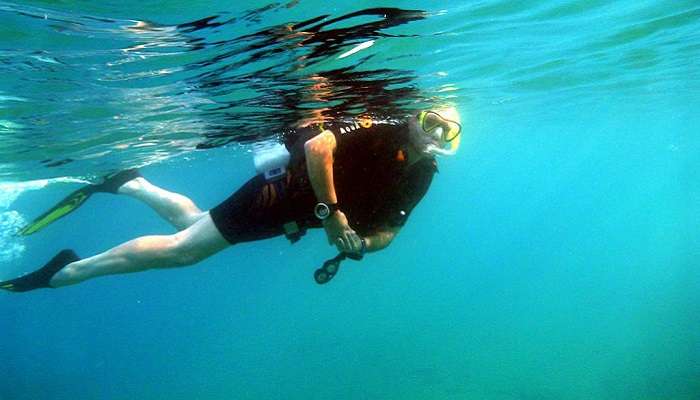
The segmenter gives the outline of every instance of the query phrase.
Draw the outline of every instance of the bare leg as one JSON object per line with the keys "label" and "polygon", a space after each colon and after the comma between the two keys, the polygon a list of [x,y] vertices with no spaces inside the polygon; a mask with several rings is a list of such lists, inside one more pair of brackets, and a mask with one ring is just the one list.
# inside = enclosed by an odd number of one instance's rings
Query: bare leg
{"label": "bare leg", "polygon": [[174,226],[178,230],[186,229],[202,218],[206,214],[197,207],[192,200],[180,194],[167,191],[152,184],[142,177],[139,177],[127,182],[118,189],[118,193],[128,195],[144,202],[152,208],[162,217]]}
{"label": "bare leg", "polygon": [[137,272],[149,269],[185,266],[194,264],[208,257],[229,246],[228,242],[223,238],[214,224],[207,211],[202,218],[190,227],[175,234],[166,236],[146,236],[132,240],[98,255],[68,264],[51,278],[50,285],[56,287],[71,285],[99,276]]}

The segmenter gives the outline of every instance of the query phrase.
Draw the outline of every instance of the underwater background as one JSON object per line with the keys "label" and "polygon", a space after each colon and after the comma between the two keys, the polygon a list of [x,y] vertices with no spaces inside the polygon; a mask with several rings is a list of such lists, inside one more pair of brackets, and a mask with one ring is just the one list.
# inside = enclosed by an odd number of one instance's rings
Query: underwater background
{"label": "underwater background", "polygon": [[523,399],[700,399],[700,275],[698,271],[700,211],[700,4],[696,1],[363,1],[336,3],[306,0],[285,3],[212,1],[110,2],[34,1],[0,2],[0,279],[9,279],[37,268],[62,248],[71,248],[84,257],[138,236],[173,231],[144,205],[123,196],[96,195],[74,213],[34,235],[18,238],[16,230],[73,190],[116,169],[137,166],[156,185],[191,196],[202,208],[212,208],[255,173],[250,144],[285,136],[286,127],[323,109],[323,117],[362,113],[397,115],[437,102],[452,102],[461,109],[464,129],[460,153],[439,160],[440,174],[391,247],[357,262],[346,261],[335,280],[321,287],[312,280],[313,270],[336,253],[319,230],[293,245],[282,238],[234,246],[194,267],[103,278],[59,290],[43,290],[24,294],[0,293],[0,399]]}

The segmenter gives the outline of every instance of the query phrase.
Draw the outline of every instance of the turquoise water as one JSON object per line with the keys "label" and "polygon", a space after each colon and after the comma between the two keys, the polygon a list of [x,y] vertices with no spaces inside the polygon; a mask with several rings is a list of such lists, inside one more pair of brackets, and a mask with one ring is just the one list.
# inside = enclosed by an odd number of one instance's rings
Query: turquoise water
{"label": "turquoise water", "polygon": [[[347,262],[332,283],[321,287],[312,282],[313,269],[335,253],[318,231],[291,247],[283,238],[236,246],[192,268],[104,278],[61,290],[1,295],[0,399],[667,399],[700,398],[700,276],[698,272],[700,208],[700,115],[700,7],[696,1],[358,2],[334,5],[302,0],[293,3],[165,2],[156,5],[129,1],[113,5],[78,1],[0,2],[0,256],[0,280],[34,269],[61,248],[70,247],[86,257],[139,235],[171,232],[171,228],[144,205],[118,196],[97,195],[75,213],[35,235],[19,240],[12,232],[81,184],[116,168],[138,165],[152,182],[190,196],[203,208],[213,207],[255,172],[247,143],[283,134],[285,122],[309,116],[310,110],[326,106],[328,115],[380,110],[390,114],[449,99],[461,108],[466,130],[459,155],[440,160],[440,174],[392,246],[357,263]],[[424,12],[377,13],[335,22],[314,32],[284,28],[323,15],[316,24],[372,7],[393,7]],[[357,45],[370,42],[372,46],[340,58]],[[187,23],[213,16],[206,25]],[[331,81],[332,91],[313,85]]]}

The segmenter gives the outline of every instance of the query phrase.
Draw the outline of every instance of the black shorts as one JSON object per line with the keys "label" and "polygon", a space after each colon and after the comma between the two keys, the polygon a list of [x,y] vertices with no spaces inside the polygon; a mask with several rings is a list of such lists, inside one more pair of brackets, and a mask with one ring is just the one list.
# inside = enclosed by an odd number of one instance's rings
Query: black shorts
{"label": "black shorts", "polygon": [[313,195],[310,199],[308,194],[291,193],[290,186],[291,179],[289,175],[273,182],[267,182],[263,175],[257,175],[244,184],[241,188],[220,204],[210,210],[210,214],[216,227],[228,242],[233,244],[258,240],[274,237],[285,233],[284,224],[293,221],[303,226],[307,226],[308,216],[313,206]]}

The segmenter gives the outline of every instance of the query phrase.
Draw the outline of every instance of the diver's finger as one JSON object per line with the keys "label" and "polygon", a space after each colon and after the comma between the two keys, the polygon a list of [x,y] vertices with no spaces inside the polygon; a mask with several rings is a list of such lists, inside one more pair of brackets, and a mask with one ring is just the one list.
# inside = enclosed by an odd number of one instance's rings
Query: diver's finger
{"label": "diver's finger", "polygon": [[347,246],[346,241],[342,236],[338,236],[335,240],[335,244],[339,252],[345,252]]}
{"label": "diver's finger", "polygon": [[344,241],[346,245],[346,247],[345,251],[348,252],[353,252],[353,253],[357,251],[356,248],[359,249],[359,247],[356,247],[356,239],[355,239],[357,235],[353,230],[346,230],[344,233]]}
{"label": "diver's finger", "polygon": [[355,253],[357,253],[361,252],[362,245],[362,241],[360,237],[357,233],[353,231],[349,236],[351,251]]}

